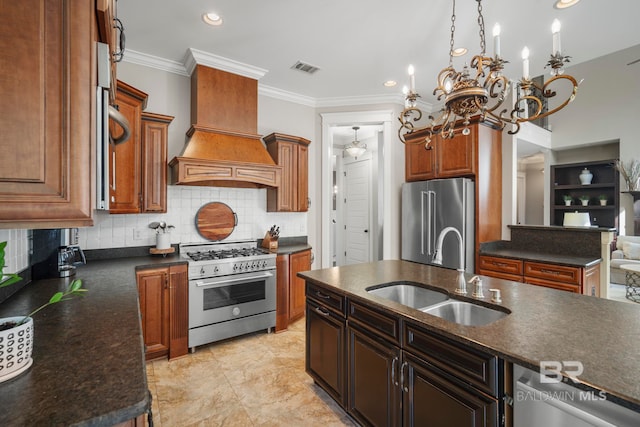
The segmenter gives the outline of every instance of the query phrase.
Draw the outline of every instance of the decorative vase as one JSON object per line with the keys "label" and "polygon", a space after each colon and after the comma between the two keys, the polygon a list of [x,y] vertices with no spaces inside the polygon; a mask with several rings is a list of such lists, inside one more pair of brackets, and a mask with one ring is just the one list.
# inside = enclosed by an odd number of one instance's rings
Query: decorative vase
{"label": "decorative vase", "polygon": [[[33,364],[32,354],[34,333],[33,318],[28,318],[27,322],[21,325],[5,330],[0,331],[0,383],[15,377],[28,369]],[[0,318],[0,325],[10,322],[18,322],[24,319],[24,316]]]}
{"label": "decorative vase", "polygon": [[168,233],[159,233],[157,234],[156,235],[156,248],[159,249],[168,249],[171,247],[171,243],[170,234]]}
{"label": "decorative vase", "polygon": [[591,184],[593,176],[591,172],[586,168],[584,168],[580,174],[579,177],[580,181],[582,185],[587,185]]}

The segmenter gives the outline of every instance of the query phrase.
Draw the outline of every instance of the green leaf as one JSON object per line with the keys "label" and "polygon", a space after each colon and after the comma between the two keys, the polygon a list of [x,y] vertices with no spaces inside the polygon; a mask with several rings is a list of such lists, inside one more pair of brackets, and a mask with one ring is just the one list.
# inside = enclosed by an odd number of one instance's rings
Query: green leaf
{"label": "green leaf", "polygon": [[61,301],[64,295],[63,292],[58,292],[54,294],[49,301],[49,304],[57,303],[57,302]]}
{"label": "green leaf", "polygon": [[69,286],[68,291],[72,293],[77,290],[82,286],[82,282],[78,279],[75,279],[77,280],[72,281]]}
{"label": "green leaf", "polygon": [[2,241],[4,242],[0,242],[0,251],[3,251],[7,245],[7,241]]}
{"label": "green leaf", "polygon": [[0,288],[11,285],[21,280],[21,277],[16,274],[2,274],[0,277]]}

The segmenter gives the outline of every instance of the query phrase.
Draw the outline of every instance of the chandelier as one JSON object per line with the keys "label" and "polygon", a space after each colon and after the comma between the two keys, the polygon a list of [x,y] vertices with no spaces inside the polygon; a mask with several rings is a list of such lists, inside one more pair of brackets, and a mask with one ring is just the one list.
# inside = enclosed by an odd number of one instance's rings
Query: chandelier
{"label": "chandelier", "polygon": [[344,148],[347,153],[352,157],[357,157],[362,156],[365,152],[367,148],[366,144],[362,144],[358,141],[357,136],[357,132],[359,129],[358,125],[351,128],[355,131],[354,141],[349,144]]}
{"label": "chandelier", "polygon": [[[562,55],[560,47],[560,24],[556,19],[552,25],[553,41],[553,48],[551,56],[545,68],[550,67],[552,77],[543,84],[534,83],[529,74],[529,50],[525,47],[522,52],[523,66],[523,76],[517,84],[517,98],[510,112],[503,105],[510,88],[510,81],[502,72],[507,61],[500,56],[500,29],[498,24],[494,29],[494,57],[487,57],[486,52],[484,18],[482,14],[482,0],[476,0],[478,4],[478,21],[481,53],[473,57],[469,65],[465,65],[460,73],[453,66],[455,26],[455,0],[453,0],[453,10],[451,18],[451,33],[449,55],[449,66],[440,71],[437,80],[437,86],[433,92],[439,102],[444,99],[444,107],[435,115],[428,115],[429,123],[424,126],[416,126],[423,116],[423,112],[416,106],[417,100],[420,96],[415,90],[415,79],[413,67],[409,66],[410,87],[405,90],[406,100],[404,109],[399,117],[401,125],[398,131],[399,139],[406,144],[425,144],[425,149],[430,149],[431,138],[438,134],[445,139],[453,138],[455,125],[461,120],[464,127],[462,133],[467,136],[470,132],[468,128],[471,117],[478,115],[481,121],[489,118],[501,131],[508,124],[514,125],[508,134],[516,134],[520,129],[520,123],[544,118],[562,109],[574,99],[579,85],[572,76],[564,74],[564,63],[569,62],[570,57]],[[563,102],[551,109],[547,109],[547,100],[558,94],[550,87],[562,80],[568,81],[572,87],[569,95]],[[426,131],[426,137],[407,141],[405,136],[417,131]]]}

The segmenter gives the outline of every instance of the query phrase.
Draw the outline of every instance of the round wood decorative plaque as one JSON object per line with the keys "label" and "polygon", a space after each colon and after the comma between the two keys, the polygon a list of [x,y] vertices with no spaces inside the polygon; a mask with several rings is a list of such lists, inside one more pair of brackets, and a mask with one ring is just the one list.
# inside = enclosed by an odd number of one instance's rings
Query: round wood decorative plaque
{"label": "round wood decorative plaque", "polygon": [[231,234],[237,224],[237,216],[228,205],[220,202],[212,202],[202,206],[197,212],[195,220],[198,233],[203,237],[210,240],[215,241],[223,240]]}

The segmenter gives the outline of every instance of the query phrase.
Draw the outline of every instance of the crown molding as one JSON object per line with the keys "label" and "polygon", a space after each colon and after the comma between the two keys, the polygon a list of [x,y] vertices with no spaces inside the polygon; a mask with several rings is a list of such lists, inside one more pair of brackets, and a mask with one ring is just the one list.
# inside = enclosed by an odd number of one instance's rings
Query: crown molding
{"label": "crown molding", "polygon": [[188,48],[183,61],[184,66],[190,75],[198,64],[207,66],[253,79],[258,80],[266,74],[268,70],[243,63],[206,52],[191,48]]}
{"label": "crown molding", "polygon": [[[245,64],[195,49],[189,47],[182,62],[169,60],[128,49],[125,53],[123,61],[180,75],[189,77],[197,64],[205,65],[218,69],[258,80],[266,74],[267,70]],[[359,105],[382,104],[404,104],[404,96],[400,94],[374,95],[341,97],[315,98],[280,89],[270,86],[262,85],[258,83],[258,90],[259,95],[294,103],[314,108],[324,108]],[[432,104],[417,100],[418,107],[423,111],[432,111]]]}
{"label": "crown molding", "polygon": [[190,76],[183,63],[166,59],[159,57],[127,49],[124,54],[123,61],[126,62],[144,66],[184,76]]}

